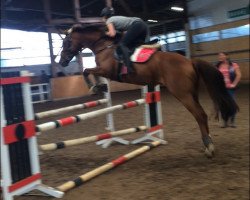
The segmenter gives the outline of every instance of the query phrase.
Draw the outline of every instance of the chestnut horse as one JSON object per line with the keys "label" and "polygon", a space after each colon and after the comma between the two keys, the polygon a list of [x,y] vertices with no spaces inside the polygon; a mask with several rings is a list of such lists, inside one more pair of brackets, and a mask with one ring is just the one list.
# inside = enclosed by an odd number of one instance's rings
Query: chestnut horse
{"label": "chestnut horse", "polygon": [[[198,94],[199,78],[202,77],[214,104],[217,114],[220,112],[223,119],[226,120],[238,110],[238,106],[228,93],[225,86],[222,74],[209,63],[201,60],[190,60],[179,54],[166,52],[157,51],[147,63],[133,63],[135,73],[122,75],[121,80],[123,82],[141,85],[155,85],[160,84],[166,86],[169,92],[173,95],[190,111],[198,123],[201,133],[203,142],[205,146],[205,154],[209,157],[213,157],[215,150],[211,137],[209,134],[208,121],[207,115],[201,106],[198,99]],[[110,38],[105,35],[105,27],[102,23],[98,25],[79,26],[73,26],[68,35],[64,38],[63,45],[63,49],[61,53],[61,58],[59,63],[66,67],[70,60],[84,48],[88,48],[92,50],[96,57],[96,67],[91,69],[86,69],[87,72],[113,80],[117,80],[119,69],[117,60],[114,57],[114,51],[117,45],[117,38]]]}

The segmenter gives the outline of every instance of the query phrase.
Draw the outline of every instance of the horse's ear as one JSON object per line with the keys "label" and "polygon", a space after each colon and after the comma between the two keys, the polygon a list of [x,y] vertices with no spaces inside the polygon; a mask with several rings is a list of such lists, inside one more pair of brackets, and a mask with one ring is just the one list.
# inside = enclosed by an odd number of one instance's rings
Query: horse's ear
{"label": "horse's ear", "polygon": [[70,34],[72,28],[68,29],[58,29],[59,33],[62,34],[66,35]]}
{"label": "horse's ear", "polygon": [[82,29],[82,25],[80,24],[75,24],[69,29],[65,30],[65,34],[68,35],[72,33],[74,31],[79,30],[77,29]]}
{"label": "horse's ear", "polygon": [[71,33],[72,33],[72,28],[65,30],[65,34],[68,35]]}
{"label": "horse's ear", "polygon": [[57,27],[58,34],[66,34],[66,30],[65,30],[58,28]]}

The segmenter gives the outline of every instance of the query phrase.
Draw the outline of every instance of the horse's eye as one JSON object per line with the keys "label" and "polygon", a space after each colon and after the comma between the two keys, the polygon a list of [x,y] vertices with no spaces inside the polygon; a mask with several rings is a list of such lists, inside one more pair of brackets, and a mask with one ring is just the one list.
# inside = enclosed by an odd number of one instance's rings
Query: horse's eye
{"label": "horse's eye", "polygon": [[67,48],[69,48],[71,46],[71,42],[69,41],[63,41],[63,46]]}
{"label": "horse's eye", "polygon": [[67,41],[65,40],[63,40],[63,45],[66,45],[67,43]]}

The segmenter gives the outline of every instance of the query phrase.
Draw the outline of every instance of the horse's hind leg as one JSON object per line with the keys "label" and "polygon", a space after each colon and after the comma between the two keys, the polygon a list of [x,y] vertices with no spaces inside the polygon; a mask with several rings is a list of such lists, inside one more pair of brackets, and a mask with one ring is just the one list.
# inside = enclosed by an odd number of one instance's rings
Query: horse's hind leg
{"label": "horse's hind leg", "polygon": [[213,145],[211,137],[209,136],[208,119],[207,115],[201,106],[196,95],[192,95],[191,93],[188,93],[184,95],[181,95],[181,97],[176,96],[178,100],[182,102],[185,107],[190,111],[196,120],[198,124],[202,135],[202,139],[205,146],[206,147],[205,152],[206,156],[209,157],[213,157],[214,155],[214,145]]}

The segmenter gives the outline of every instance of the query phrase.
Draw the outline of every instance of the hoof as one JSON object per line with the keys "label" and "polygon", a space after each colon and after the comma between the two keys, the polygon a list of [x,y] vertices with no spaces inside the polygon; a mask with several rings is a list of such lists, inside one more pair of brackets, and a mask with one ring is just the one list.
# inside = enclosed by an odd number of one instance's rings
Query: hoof
{"label": "hoof", "polygon": [[211,142],[208,146],[207,148],[206,146],[205,153],[206,157],[211,158],[215,156],[215,148],[213,144]]}
{"label": "hoof", "polygon": [[95,94],[101,94],[108,91],[108,89],[107,84],[101,84],[93,86],[92,86],[89,91]]}
{"label": "hoof", "polygon": [[94,93],[95,87],[97,86],[91,86],[89,89],[90,94],[91,93]]}
{"label": "hoof", "polygon": [[92,86],[89,90],[89,92],[93,95],[95,95],[101,93],[100,88],[99,87],[95,85],[96,86]]}

